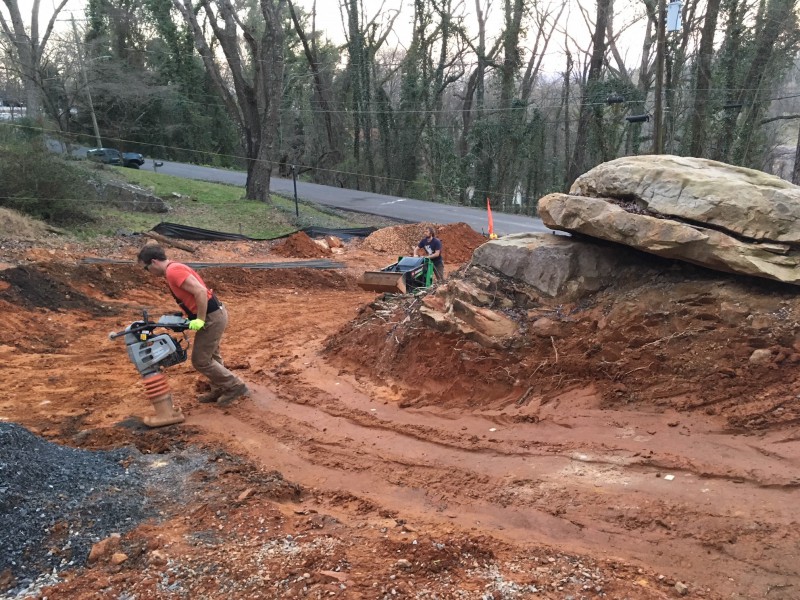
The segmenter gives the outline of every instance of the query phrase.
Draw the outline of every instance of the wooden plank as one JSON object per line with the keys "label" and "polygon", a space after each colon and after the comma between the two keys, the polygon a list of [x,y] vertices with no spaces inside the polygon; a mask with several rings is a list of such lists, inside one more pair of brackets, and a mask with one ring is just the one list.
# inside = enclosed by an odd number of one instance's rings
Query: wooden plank
{"label": "wooden plank", "polygon": [[168,237],[152,232],[145,232],[141,235],[143,235],[167,245],[187,251],[192,253],[196,253],[196,248],[188,244],[167,238]]}

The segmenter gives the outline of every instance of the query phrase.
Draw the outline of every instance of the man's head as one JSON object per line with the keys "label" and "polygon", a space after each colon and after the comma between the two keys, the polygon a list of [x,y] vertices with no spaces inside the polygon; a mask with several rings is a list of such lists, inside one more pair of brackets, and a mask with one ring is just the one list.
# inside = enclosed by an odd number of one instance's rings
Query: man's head
{"label": "man's head", "polygon": [[137,257],[138,264],[151,274],[159,276],[164,276],[168,262],[165,251],[161,246],[154,244],[148,244],[141,249]]}
{"label": "man's head", "polygon": [[435,238],[436,234],[435,229],[432,227],[426,227],[425,230],[425,236],[429,239]]}

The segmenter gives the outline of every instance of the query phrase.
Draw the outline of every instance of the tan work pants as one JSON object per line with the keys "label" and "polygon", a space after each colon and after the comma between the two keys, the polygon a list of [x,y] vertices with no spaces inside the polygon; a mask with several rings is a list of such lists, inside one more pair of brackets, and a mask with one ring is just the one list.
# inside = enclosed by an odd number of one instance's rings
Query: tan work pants
{"label": "tan work pants", "polygon": [[220,341],[229,321],[226,307],[222,306],[219,309],[207,315],[204,327],[196,332],[193,345],[191,359],[193,367],[210,381],[212,388],[226,390],[240,384],[241,380],[224,366],[220,351]]}

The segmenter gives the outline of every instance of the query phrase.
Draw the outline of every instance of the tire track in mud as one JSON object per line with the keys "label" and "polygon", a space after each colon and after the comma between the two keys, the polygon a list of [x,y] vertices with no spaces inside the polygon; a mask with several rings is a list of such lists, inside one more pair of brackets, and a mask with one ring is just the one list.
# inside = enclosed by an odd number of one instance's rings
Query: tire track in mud
{"label": "tire track in mud", "polygon": [[[762,589],[763,580],[778,574],[794,581],[798,575],[790,556],[792,542],[785,539],[785,530],[794,522],[786,509],[791,490],[776,491],[756,479],[708,478],[690,470],[675,471],[676,485],[665,487],[666,480],[652,476],[657,464],[633,463],[616,446],[609,459],[596,459],[584,453],[565,454],[563,444],[549,446],[541,441],[530,450],[481,440],[478,448],[468,439],[475,421],[487,424],[485,418],[468,415],[463,419],[438,418],[430,414],[420,415],[363,397],[381,417],[366,411],[353,400],[357,383],[338,376],[339,396],[304,382],[316,372],[306,365],[301,378],[296,370],[274,381],[276,393],[258,389],[253,400],[231,410],[224,423],[206,415],[201,424],[221,434],[233,432],[244,450],[304,486],[330,490],[343,490],[374,505],[434,522],[453,522],[466,529],[475,527],[516,543],[536,541],[587,554],[609,553],[668,572],[692,573],[699,582],[741,590],[739,580],[732,581],[703,567],[712,551],[723,572],[736,573],[745,568],[751,572],[748,589]],[[280,451],[270,442],[263,447],[265,435],[279,441]],[[330,374],[319,368],[317,375],[330,383]],[[755,448],[753,452],[768,462],[774,459]],[[760,520],[750,511],[746,507],[760,507]],[[428,422],[424,427],[415,422],[418,416]]]}
{"label": "tire track in mud", "polygon": [[[454,526],[504,539],[521,548],[534,542],[602,557],[614,556],[713,588],[715,593],[751,597],[791,598],[800,585],[795,556],[798,543],[797,524],[792,511],[799,493],[789,483],[797,472],[799,440],[780,432],[743,436],[720,431],[720,420],[694,415],[687,427],[669,425],[676,416],[603,406],[577,394],[506,410],[474,410],[400,409],[398,392],[327,366],[318,355],[321,339],[339,327],[365,295],[355,292],[269,290],[232,303],[233,319],[225,353],[249,371],[247,378],[271,386],[274,392],[258,387],[253,399],[224,410],[190,404],[189,426],[201,427],[226,446],[233,446],[323,498],[334,511],[388,511],[426,523]],[[38,396],[52,403],[46,411],[33,406],[33,412],[54,416],[59,398],[74,394],[75,381],[87,386],[63,414],[93,410],[92,420],[104,421],[146,409],[136,375],[117,346],[113,360],[101,351],[85,354],[79,344],[57,344],[44,355],[21,356],[9,351],[7,372],[19,382],[12,392]],[[196,379],[188,366],[172,369],[179,390]],[[247,330],[260,315],[270,315],[269,325],[254,333]],[[531,415],[534,410],[538,423],[517,422]],[[656,470],[676,475],[669,484]]]}

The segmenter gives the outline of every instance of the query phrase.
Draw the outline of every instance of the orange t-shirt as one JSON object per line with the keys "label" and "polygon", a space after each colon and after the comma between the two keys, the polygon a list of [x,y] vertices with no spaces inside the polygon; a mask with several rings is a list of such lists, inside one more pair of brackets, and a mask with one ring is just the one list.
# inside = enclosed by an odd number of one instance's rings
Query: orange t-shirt
{"label": "orange t-shirt", "polygon": [[197,306],[194,295],[180,287],[191,274],[206,288],[208,300],[212,298],[213,290],[209,289],[196,271],[184,264],[175,262],[170,262],[166,268],[165,276],[168,284],[172,292],[193,314],[197,314]]}

